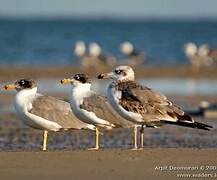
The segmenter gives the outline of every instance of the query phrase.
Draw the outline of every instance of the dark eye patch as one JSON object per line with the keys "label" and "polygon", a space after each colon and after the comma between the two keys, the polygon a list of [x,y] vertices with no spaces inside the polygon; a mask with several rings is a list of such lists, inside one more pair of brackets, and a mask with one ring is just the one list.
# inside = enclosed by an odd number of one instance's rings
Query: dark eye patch
{"label": "dark eye patch", "polygon": [[124,71],[120,70],[115,70],[116,75],[117,74],[120,74]]}
{"label": "dark eye patch", "polygon": [[75,80],[79,80],[80,78],[79,74],[76,74],[74,77]]}
{"label": "dark eye patch", "polygon": [[18,81],[19,86],[26,88],[30,88],[32,85],[33,84],[29,81],[25,79],[20,79],[22,80]]}
{"label": "dark eye patch", "polygon": [[126,76],[126,72],[123,70],[115,70],[114,72],[119,75],[121,75]]}
{"label": "dark eye patch", "polygon": [[27,83],[29,82],[24,79],[21,80],[17,83],[21,86],[25,86],[23,85],[29,84]]}
{"label": "dark eye patch", "polygon": [[82,83],[86,83],[89,82],[88,79],[88,77],[84,74],[76,74],[74,77],[74,79]]}

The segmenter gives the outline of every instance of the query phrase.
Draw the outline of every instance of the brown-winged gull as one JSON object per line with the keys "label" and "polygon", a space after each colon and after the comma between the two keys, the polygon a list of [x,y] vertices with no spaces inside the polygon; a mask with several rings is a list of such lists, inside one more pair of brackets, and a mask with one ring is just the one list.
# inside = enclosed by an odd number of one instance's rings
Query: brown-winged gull
{"label": "brown-winged gull", "polygon": [[[181,108],[175,105],[167,99],[167,97],[162,94],[147,87],[141,85],[135,81],[135,75],[133,69],[129,66],[117,66],[112,72],[100,74],[97,78],[102,79],[110,78],[114,81],[108,86],[107,92],[107,96],[109,101],[112,106],[121,116],[137,125],[141,125],[145,127],[159,127],[165,124],[171,124],[188,127],[206,130],[209,130],[213,127],[196,121],[182,110]],[[143,138],[141,138],[141,144],[143,144]],[[140,136],[143,137],[143,132]]]}

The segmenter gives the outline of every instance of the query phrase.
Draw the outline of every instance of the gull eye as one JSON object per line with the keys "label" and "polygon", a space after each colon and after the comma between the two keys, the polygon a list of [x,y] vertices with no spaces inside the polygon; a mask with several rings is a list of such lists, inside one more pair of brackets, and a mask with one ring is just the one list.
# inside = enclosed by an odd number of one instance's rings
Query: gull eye
{"label": "gull eye", "polygon": [[121,74],[122,70],[115,70],[116,75],[117,74]]}
{"label": "gull eye", "polygon": [[81,79],[80,78],[80,76],[79,75],[75,75],[74,79],[75,78],[77,80]]}
{"label": "gull eye", "polygon": [[25,81],[23,80],[22,80],[18,83],[21,85],[25,85]]}

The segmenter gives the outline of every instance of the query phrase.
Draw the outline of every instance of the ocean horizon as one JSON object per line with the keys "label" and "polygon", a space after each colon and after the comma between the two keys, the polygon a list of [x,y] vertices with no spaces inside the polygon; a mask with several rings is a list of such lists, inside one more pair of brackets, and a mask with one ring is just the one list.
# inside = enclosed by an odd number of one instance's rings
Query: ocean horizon
{"label": "ocean horizon", "polygon": [[60,19],[33,19],[29,18],[21,19],[10,19],[0,18],[0,64],[75,64],[79,63],[78,59],[73,55],[73,47],[76,41],[83,40],[87,45],[92,42],[96,42],[100,44],[103,50],[104,54],[112,55],[116,57],[120,63],[124,58],[119,49],[120,42],[127,41],[132,42],[137,50],[144,52],[148,58],[146,62],[148,64],[187,64],[188,61],[183,52],[183,47],[186,42],[194,42],[198,45],[207,43],[212,47],[217,47],[217,20],[201,20],[197,19],[193,20],[176,20],[172,19],[168,20],[164,19],[159,20],[155,19],[137,19],[106,19],[101,18],[93,19]]}

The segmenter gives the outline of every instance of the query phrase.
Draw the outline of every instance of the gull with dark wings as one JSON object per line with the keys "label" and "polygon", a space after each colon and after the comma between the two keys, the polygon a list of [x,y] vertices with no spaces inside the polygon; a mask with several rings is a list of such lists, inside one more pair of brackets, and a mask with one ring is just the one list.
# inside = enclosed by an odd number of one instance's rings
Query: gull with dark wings
{"label": "gull with dark wings", "polygon": [[117,66],[112,72],[100,74],[97,78],[102,79],[110,78],[114,81],[108,86],[107,93],[107,97],[109,101],[112,106],[121,116],[137,125],[141,125],[141,145],[143,148],[143,127],[152,127],[154,128],[159,127],[165,124],[170,124],[187,127],[205,130],[211,130],[212,126],[202,123],[196,121],[182,110],[182,109],[168,100],[167,97],[162,94],[147,87],[141,85],[135,81],[135,74],[133,70],[130,66]]}

